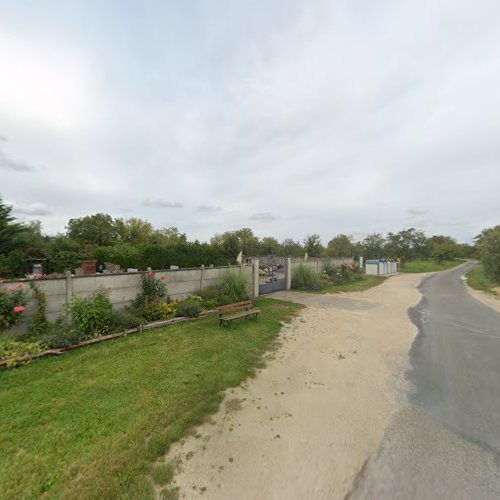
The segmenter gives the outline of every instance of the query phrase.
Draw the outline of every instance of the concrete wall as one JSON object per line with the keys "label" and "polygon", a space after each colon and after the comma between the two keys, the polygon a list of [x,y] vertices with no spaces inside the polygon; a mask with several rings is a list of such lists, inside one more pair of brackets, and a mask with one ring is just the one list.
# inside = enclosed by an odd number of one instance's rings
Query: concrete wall
{"label": "concrete wall", "polygon": [[343,264],[354,264],[354,258],[310,258],[306,261],[304,261],[304,258],[292,258],[291,261],[292,276],[295,269],[301,264],[306,266],[313,270],[318,274],[321,274],[323,270],[328,264],[332,264],[333,266],[337,267]]}
{"label": "concrete wall", "polygon": [[[40,280],[21,280],[4,282],[5,287],[14,286],[21,282],[28,283],[32,281],[45,293],[47,301],[47,318],[52,321],[64,312],[66,303],[76,296],[81,297],[86,297],[91,295],[100,288],[107,290],[113,306],[119,309],[131,304],[141,290],[141,272],[136,273],[129,273],[86,275],[73,276],[69,274],[62,278],[51,278]],[[181,298],[190,294],[194,294],[207,287],[218,284],[229,267],[221,267],[207,268],[203,266],[199,268],[155,271],[157,277],[165,276],[169,297],[174,298]],[[249,293],[253,295],[253,269],[251,265],[231,266],[230,268],[243,274],[247,280]],[[34,300],[30,303],[25,314],[27,320],[36,310]]]}

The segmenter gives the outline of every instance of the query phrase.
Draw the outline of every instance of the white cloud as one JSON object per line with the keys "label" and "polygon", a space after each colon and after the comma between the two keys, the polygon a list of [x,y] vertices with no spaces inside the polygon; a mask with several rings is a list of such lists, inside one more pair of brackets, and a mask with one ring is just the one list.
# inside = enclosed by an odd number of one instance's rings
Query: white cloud
{"label": "white cloud", "polygon": [[[37,200],[53,207],[52,232],[63,226],[66,218],[104,211],[119,215],[121,206],[129,208],[131,215],[150,219],[156,226],[176,225],[192,238],[208,239],[214,233],[251,224],[258,234],[299,239],[315,231],[327,242],[336,233],[360,234],[394,231],[419,223],[428,233],[449,231],[459,239],[470,239],[484,226],[498,223],[498,187],[500,183],[500,102],[497,97],[500,86],[500,33],[496,27],[500,8],[494,1],[481,0],[473,6],[440,0],[426,5],[386,1],[360,6],[351,2],[277,2],[233,3],[193,11],[180,4],[175,8],[158,5],[153,14],[142,8],[140,26],[135,26],[136,11],[125,7],[80,5],[81,20],[72,21],[42,3],[31,12],[23,11],[29,31],[9,22],[0,39],[2,55],[9,49],[8,58],[0,57],[0,95],[1,133],[12,138],[3,159],[2,194],[25,205]],[[26,175],[17,175],[10,160],[17,166],[48,165]],[[105,33],[95,29],[96,14],[108,20]],[[21,12],[14,4],[0,8],[0,19],[8,21],[7,10]]]}
{"label": "white cloud", "polygon": [[26,205],[20,205],[16,203],[9,203],[12,207],[14,215],[44,216],[48,216],[52,214],[52,211],[43,203],[33,203]]}
{"label": "white cloud", "polygon": [[35,39],[25,39],[4,32],[0,34],[0,75],[0,113],[11,120],[22,121],[42,127],[47,126],[60,130],[73,130],[87,120],[91,90],[90,72],[77,52],[67,50],[60,46],[56,47],[46,42]]}
{"label": "white cloud", "polygon": [[147,198],[149,199],[145,199],[142,203],[144,206],[156,208],[183,208],[183,204],[179,202],[175,202],[164,200],[159,200],[151,199]]}

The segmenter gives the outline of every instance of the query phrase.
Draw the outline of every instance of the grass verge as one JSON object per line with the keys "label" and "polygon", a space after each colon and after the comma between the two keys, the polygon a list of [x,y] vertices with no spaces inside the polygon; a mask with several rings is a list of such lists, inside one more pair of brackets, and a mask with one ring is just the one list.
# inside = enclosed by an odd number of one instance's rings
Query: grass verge
{"label": "grass verge", "polygon": [[262,298],[255,302],[262,312],[257,321],[237,321],[228,329],[219,328],[217,318],[213,317],[174,325],[67,353],[59,358],[47,358],[18,369],[0,372],[0,498],[30,498],[45,495],[51,498],[71,498],[78,492],[78,498],[152,498],[155,486],[162,488],[172,474],[157,461],[163,457],[172,443],[218,408],[225,389],[238,385],[262,365],[262,353],[271,348],[280,328],[280,323],[293,315],[301,306],[287,302],[277,308],[275,300]]}
{"label": "grass verge", "polygon": [[343,292],[345,293],[352,292],[363,291],[368,289],[379,285],[385,281],[388,277],[381,276],[364,275],[360,279],[339,284],[330,284],[316,293],[331,294]]}
{"label": "grass verge", "polygon": [[409,273],[416,273],[433,272],[446,270],[458,266],[464,262],[460,260],[448,261],[444,261],[440,263],[433,260],[414,260],[412,261],[407,261],[400,267],[399,271]]}
{"label": "grass verge", "polygon": [[481,263],[478,263],[473,269],[466,274],[467,279],[467,283],[471,288],[493,294],[495,293],[494,288],[498,286],[487,277],[484,271],[484,269]]}

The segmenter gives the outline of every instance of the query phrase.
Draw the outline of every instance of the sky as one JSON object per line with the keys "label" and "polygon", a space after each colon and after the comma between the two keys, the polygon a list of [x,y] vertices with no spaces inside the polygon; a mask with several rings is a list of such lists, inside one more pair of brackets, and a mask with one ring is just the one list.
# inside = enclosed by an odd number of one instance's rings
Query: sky
{"label": "sky", "polygon": [[494,0],[408,1],[232,0],[182,1],[0,0],[0,194],[21,221],[40,220],[46,233],[64,232],[68,219],[100,212],[123,218],[138,217],[151,221],[155,227],[176,226],[191,239],[207,240],[214,234],[249,226],[257,235],[300,240],[312,233],[319,233],[324,243],[340,232],[361,240],[366,234],[415,227],[429,235],[445,233],[467,243],[483,229],[500,223],[500,3]]}

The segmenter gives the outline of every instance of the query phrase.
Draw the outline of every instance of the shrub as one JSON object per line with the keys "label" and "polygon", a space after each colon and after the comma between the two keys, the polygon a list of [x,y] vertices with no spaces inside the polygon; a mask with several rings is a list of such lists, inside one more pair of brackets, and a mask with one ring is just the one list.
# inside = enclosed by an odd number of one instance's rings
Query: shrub
{"label": "shrub", "polygon": [[225,298],[229,299],[229,303],[245,300],[249,298],[248,287],[248,283],[246,278],[243,274],[230,270],[228,270],[224,275],[222,284],[221,288],[222,294]]}
{"label": "shrub", "polygon": [[2,285],[2,280],[0,280],[0,331],[8,328],[18,323],[22,315],[25,310],[25,306],[30,298],[30,293],[29,288],[22,283],[18,283],[17,286],[6,287]]}
{"label": "shrub", "polygon": [[93,338],[108,333],[113,321],[114,315],[112,305],[105,291],[99,290],[91,296],[84,298],[76,296],[66,309],[70,315],[72,326],[86,338]]}
{"label": "shrub", "polygon": [[149,272],[142,275],[141,279],[142,291],[138,296],[135,303],[138,309],[148,303],[166,299],[168,292],[164,277],[157,279],[154,272]]}
{"label": "shrub", "polygon": [[310,268],[306,265],[300,264],[295,270],[292,277],[292,289],[307,290],[312,291],[320,289],[322,285],[319,276]]}
{"label": "shrub", "polygon": [[7,340],[0,343],[0,360],[7,360],[7,367],[11,367],[29,363],[30,359],[23,359],[27,356],[39,353],[43,351],[43,345],[39,342],[33,342],[29,343],[25,342],[18,342],[14,340]]}
{"label": "shrub", "polygon": [[51,348],[65,348],[77,344],[83,340],[84,336],[83,334],[71,325],[68,325],[66,320],[64,317],[60,317],[54,322],[48,322],[45,334],[40,337],[40,340]]}
{"label": "shrub", "polygon": [[29,338],[36,339],[46,334],[50,325],[46,317],[46,298],[45,293],[40,290],[36,285],[32,285],[34,297],[38,300],[38,305],[37,310],[29,326],[28,333]]}
{"label": "shrub", "polygon": [[486,276],[495,283],[500,284],[500,225],[495,226],[495,227],[483,230],[481,234],[476,237],[481,259]]}
{"label": "shrub", "polygon": [[156,321],[169,319],[176,316],[177,301],[173,301],[168,303],[160,299],[156,299],[158,300],[148,302],[143,306],[140,313],[142,317],[149,321]]}
{"label": "shrub", "polygon": [[177,308],[177,316],[182,317],[197,317],[202,311],[202,307],[198,301],[191,299],[193,298],[188,298],[178,303]]}
{"label": "shrub", "polygon": [[115,331],[121,331],[133,328],[138,328],[147,321],[146,319],[140,316],[140,314],[133,308],[127,308],[114,312],[112,329]]}
{"label": "shrub", "polygon": [[201,304],[204,309],[214,309],[221,305],[228,303],[228,299],[224,296],[222,291],[221,286],[210,286],[205,288],[198,293],[202,301]]}

